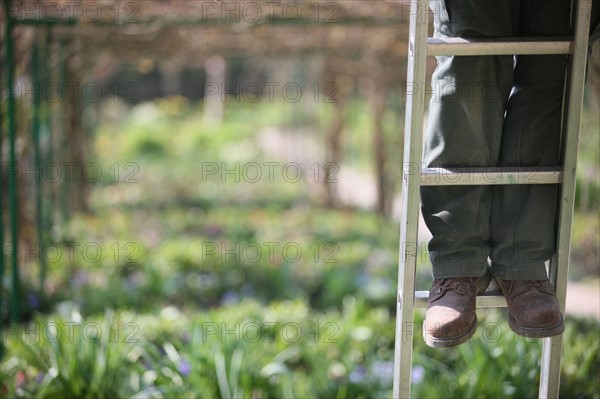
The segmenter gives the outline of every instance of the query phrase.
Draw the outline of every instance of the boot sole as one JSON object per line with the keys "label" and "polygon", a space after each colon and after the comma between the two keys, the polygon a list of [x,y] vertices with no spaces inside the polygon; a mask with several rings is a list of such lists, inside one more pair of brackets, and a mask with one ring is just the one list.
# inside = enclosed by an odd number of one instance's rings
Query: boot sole
{"label": "boot sole", "polygon": [[537,328],[527,327],[520,325],[510,314],[508,322],[510,328],[517,334],[529,338],[545,338],[554,336],[562,334],[564,331],[564,319],[561,314],[561,321],[555,326],[550,327],[546,328]]}
{"label": "boot sole", "polygon": [[459,345],[466,342],[474,335],[477,328],[477,320],[474,321],[467,331],[461,335],[454,337],[449,338],[445,337],[441,338],[432,336],[428,334],[425,328],[425,323],[423,323],[423,336],[425,341],[427,345],[434,348],[438,348],[451,347]]}

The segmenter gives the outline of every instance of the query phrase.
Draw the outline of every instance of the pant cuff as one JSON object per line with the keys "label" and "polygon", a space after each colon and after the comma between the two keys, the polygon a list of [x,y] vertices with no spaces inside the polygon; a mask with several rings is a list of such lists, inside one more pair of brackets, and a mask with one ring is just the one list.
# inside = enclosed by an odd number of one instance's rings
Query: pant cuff
{"label": "pant cuff", "polygon": [[492,262],[491,268],[491,272],[494,277],[505,280],[543,280],[548,278],[546,268],[544,263],[528,263],[524,265],[515,265],[507,266]]}
{"label": "pant cuff", "polygon": [[450,263],[441,263],[433,264],[433,272],[432,274],[434,279],[447,278],[470,277],[482,277],[488,270],[488,264],[458,264],[455,262]]}

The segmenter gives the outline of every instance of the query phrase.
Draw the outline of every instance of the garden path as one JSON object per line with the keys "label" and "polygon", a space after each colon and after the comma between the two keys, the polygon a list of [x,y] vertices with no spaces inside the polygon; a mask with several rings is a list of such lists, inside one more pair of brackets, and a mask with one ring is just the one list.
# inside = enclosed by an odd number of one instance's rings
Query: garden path
{"label": "garden path", "polygon": [[[283,162],[295,162],[307,167],[324,158],[323,150],[319,145],[315,135],[305,131],[294,131],[290,129],[283,131],[271,127],[259,133],[258,138],[259,145],[265,153]],[[338,180],[336,184],[337,200],[342,205],[375,210],[377,200],[375,179],[373,175],[341,164],[337,176]],[[569,282],[567,290],[566,313],[572,315],[592,317],[600,321],[600,279],[596,278],[589,282]],[[394,198],[392,209],[392,218],[399,223],[401,212],[401,196],[399,192]],[[420,218],[418,242],[423,243],[428,242],[431,236],[421,216]]]}

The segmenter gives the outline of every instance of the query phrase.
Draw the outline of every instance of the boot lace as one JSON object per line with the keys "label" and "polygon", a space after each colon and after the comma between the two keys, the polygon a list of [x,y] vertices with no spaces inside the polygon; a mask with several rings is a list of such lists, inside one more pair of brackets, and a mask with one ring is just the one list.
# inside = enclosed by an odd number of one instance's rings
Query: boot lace
{"label": "boot lace", "polygon": [[[443,278],[436,284],[437,288],[435,291],[435,293],[439,294],[445,291],[453,290],[460,294],[464,294],[470,289],[475,286],[476,278],[470,278],[466,277],[464,278]],[[462,288],[465,286],[466,290]]]}

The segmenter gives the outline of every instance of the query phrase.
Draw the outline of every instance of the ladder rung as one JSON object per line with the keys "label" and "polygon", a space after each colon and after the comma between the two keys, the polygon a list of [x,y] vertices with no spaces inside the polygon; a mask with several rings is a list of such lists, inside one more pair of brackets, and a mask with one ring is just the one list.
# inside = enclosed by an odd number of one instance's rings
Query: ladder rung
{"label": "ladder rung", "polygon": [[558,38],[562,40],[547,40],[520,38],[513,40],[506,38],[495,39],[465,38],[428,38],[427,54],[431,56],[446,55],[468,56],[491,55],[504,55],[527,54],[531,55],[556,54],[570,54],[572,51],[572,41],[564,38]]}
{"label": "ladder rung", "polygon": [[488,167],[486,168],[424,168],[421,174],[421,186],[438,186],[461,185],[502,185],[525,184],[557,184],[562,182],[562,172],[560,168],[552,167]]}
{"label": "ladder rung", "polygon": [[[476,296],[476,308],[488,308],[505,307],[507,306],[505,297],[501,294],[485,294]],[[415,291],[414,308],[426,308],[429,296],[429,291]]]}

